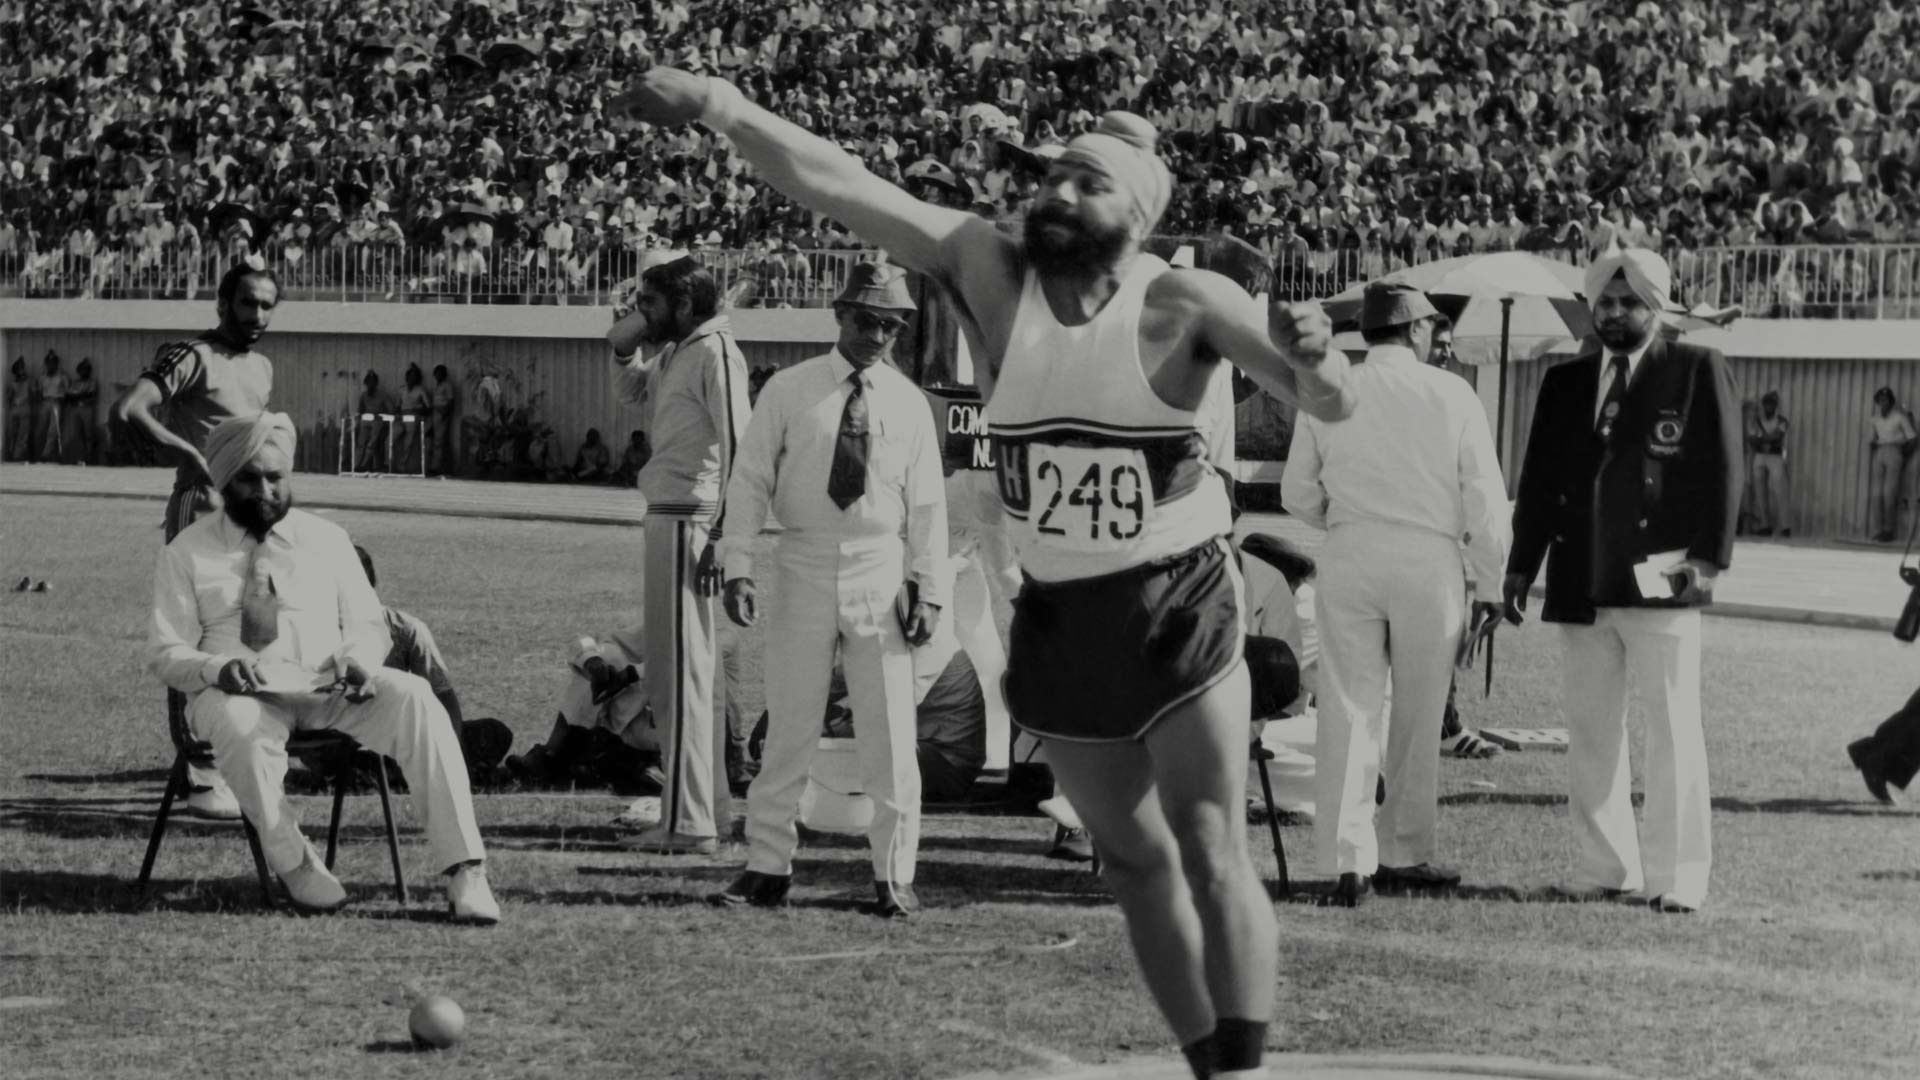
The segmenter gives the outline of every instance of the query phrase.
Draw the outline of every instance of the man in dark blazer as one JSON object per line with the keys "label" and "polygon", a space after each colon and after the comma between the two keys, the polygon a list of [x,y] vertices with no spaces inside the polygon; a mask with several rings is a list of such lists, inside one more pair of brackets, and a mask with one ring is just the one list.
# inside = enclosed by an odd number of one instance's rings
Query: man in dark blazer
{"label": "man in dark blazer", "polygon": [[[1614,247],[1592,264],[1585,279],[1599,346],[1545,374],[1520,477],[1504,591],[1508,619],[1518,623],[1543,560],[1548,561],[1543,619],[1563,625],[1564,710],[1570,730],[1569,805],[1578,836],[1579,866],[1569,894],[1581,900],[1643,894],[1659,912],[1693,912],[1705,902],[1711,859],[1709,791],[1700,705],[1700,607],[1709,602],[1714,577],[1729,567],[1741,493],[1742,435],[1738,404],[1728,366],[1719,352],[1662,339],[1659,315],[1670,307],[1670,270],[1657,253]],[[1631,671],[1647,723],[1644,859],[1631,807],[1625,693]]]}

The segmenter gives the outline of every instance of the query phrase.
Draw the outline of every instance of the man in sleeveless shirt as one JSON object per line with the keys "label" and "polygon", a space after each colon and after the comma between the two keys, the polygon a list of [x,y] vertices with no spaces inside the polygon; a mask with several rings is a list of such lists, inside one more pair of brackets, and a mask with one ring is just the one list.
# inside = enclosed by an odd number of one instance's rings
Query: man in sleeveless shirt
{"label": "man in sleeveless shirt", "polygon": [[[113,404],[109,417],[117,434],[149,444],[178,463],[175,480],[165,513],[164,527],[167,544],[201,514],[219,506],[203,452],[208,435],[224,420],[264,413],[272,386],[272,363],[255,348],[266,332],[279,299],[279,282],[263,261],[252,259],[237,263],[223,275],[217,289],[218,327],[193,338],[161,345],[148,369]],[[189,763],[189,811],[206,818],[239,819],[241,808],[216,770]],[[185,698],[175,690],[167,691],[170,724],[185,731]]]}
{"label": "man in sleeveless shirt", "polygon": [[1249,854],[1243,804],[1251,696],[1242,651],[1241,585],[1228,548],[1229,501],[1208,457],[1198,409],[1220,360],[1227,358],[1312,415],[1336,421],[1354,407],[1324,314],[1312,305],[1276,304],[1266,312],[1230,279],[1205,271],[1164,272],[1167,264],[1139,250],[1165,210],[1172,184],[1150,125],[1135,115],[1111,112],[1055,160],[1018,237],[963,212],[923,203],[875,176],[837,146],[752,104],[727,81],[656,66],[614,103],[617,117],[669,125],[697,120],[722,136],[775,189],[886,249],[894,261],[935,277],[954,294],[987,405],[1005,503],[1026,578],[1013,625],[1007,686],[1015,723],[1043,737],[1058,780],[1092,831],[1124,911],[1144,976],[1198,1077],[1258,1077],[1276,977],[1278,928]]}

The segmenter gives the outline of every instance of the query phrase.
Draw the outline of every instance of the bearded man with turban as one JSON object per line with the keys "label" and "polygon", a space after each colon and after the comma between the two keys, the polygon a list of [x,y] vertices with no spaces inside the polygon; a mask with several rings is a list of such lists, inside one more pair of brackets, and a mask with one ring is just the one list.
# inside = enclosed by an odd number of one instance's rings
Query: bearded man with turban
{"label": "bearded man with turban", "polygon": [[397,759],[423,821],[435,867],[448,874],[448,901],[455,921],[497,923],[500,912],[489,887],[459,738],[446,711],[424,678],[382,666],[391,645],[383,610],[347,533],[337,525],[293,507],[294,424],[286,414],[270,412],[222,421],[206,439],[205,472],[222,501],[222,513],[205,515],[177,535],[158,556],[147,647],[148,667],[169,687],[185,695],[193,735],[211,744],[216,767],[259,836],[264,855],[299,910],[332,911],[345,903],[345,892],[300,832],[296,812],[284,793],[287,739],[295,730],[329,729],[349,735],[367,749]]}
{"label": "bearded man with turban", "polygon": [[[697,121],[725,138],[774,189],[887,251],[893,261],[932,277],[952,295],[985,398],[1000,491],[1026,581],[1013,621],[1006,688],[1014,722],[1043,740],[1058,783],[1090,830],[1127,916],[1141,971],[1197,1076],[1263,1077],[1262,1048],[1276,981],[1277,928],[1270,903],[1248,854],[1243,814],[1250,689],[1242,652],[1243,600],[1230,546],[1230,505],[1221,476],[1208,465],[1206,412],[1224,360],[1315,417],[1338,421],[1355,408],[1344,356],[1331,348],[1331,326],[1317,305],[1259,304],[1232,280],[1207,270],[1178,271],[1141,249],[1167,209],[1173,184],[1150,123],[1128,112],[1109,112],[1054,159],[1018,237],[966,212],[925,203],[874,174],[836,145],[751,103],[726,80],[658,66],[638,77],[611,110],[619,119],[668,125]],[[783,882],[742,895],[784,896]]]}
{"label": "bearded man with turban", "polygon": [[[1717,574],[1729,568],[1742,490],[1742,421],[1728,365],[1720,352],[1664,339],[1657,324],[1672,305],[1668,264],[1651,250],[1610,247],[1587,269],[1585,286],[1599,340],[1579,357],[1550,370],[1543,380],[1521,471],[1504,592],[1507,619],[1518,623],[1543,560],[1548,564],[1543,619],[1562,624],[1564,703],[1569,732],[1569,807],[1577,838],[1579,865],[1567,892],[1576,899],[1637,898],[1666,913],[1696,912],[1706,898],[1711,860],[1709,789],[1700,704],[1701,614]],[[1626,735],[1627,685],[1636,685],[1647,724],[1644,828],[1636,835]]]}

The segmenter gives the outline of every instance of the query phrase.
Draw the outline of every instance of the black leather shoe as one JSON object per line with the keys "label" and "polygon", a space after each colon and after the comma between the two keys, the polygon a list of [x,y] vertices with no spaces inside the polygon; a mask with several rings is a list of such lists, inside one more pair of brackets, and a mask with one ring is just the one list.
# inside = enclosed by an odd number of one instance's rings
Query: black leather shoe
{"label": "black leather shoe", "polygon": [[875,881],[876,902],[866,910],[870,913],[883,918],[904,919],[918,911],[920,906],[911,884],[899,884],[883,881]]}
{"label": "black leather shoe", "polygon": [[1349,872],[1340,874],[1332,889],[1321,896],[1317,906],[1325,907],[1356,908],[1362,904],[1371,891],[1370,881],[1361,875]]}
{"label": "black leather shoe", "polygon": [[1899,805],[1900,799],[1872,756],[1870,739],[1861,739],[1849,744],[1847,750],[1850,760],[1862,774],[1865,784],[1871,795],[1882,804],[1892,806]]}
{"label": "black leather shoe", "polygon": [[1096,857],[1088,832],[1083,829],[1070,829],[1062,825],[1056,825],[1052,846],[1047,854],[1048,858],[1077,862],[1090,862]]}
{"label": "black leather shoe", "polygon": [[1461,874],[1454,869],[1424,863],[1409,867],[1379,867],[1372,879],[1374,888],[1383,893],[1446,889],[1457,887],[1461,881]]}
{"label": "black leather shoe", "polygon": [[749,870],[742,873],[726,890],[708,896],[709,903],[721,907],[735,907],[748,906],[770,908],[786,907],[791,880],[791,875],[774,875]]}

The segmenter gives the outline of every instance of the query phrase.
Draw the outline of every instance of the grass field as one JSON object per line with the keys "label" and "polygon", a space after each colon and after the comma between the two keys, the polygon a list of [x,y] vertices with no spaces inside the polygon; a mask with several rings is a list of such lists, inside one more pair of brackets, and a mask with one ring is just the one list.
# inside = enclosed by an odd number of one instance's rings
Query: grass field
{"label": "grass field", "polygon": [[[130,891],[169,759],[158,687],[138,665],[161,504],[143,501],[0,496],[0,581],[51,579],[51,593],[0,596],[0,1076],[937,1077],[1172,1052],[1136,978],[1116,908],[1096,877],[1044,858],[1041,820],[985,814],[928,818],[919,889],[930,910],[910,922],[885,925],[846,909],[869,876],[858,839],[828,837],[802,851],[795,909],[783,914],[715,912],[698,902],[745,858],[737,845],[714,860],[644,858],[617,850],[609,823],[622,801],[604,793],[480,796],[478,808],[507,922],[492,931],[444,926],[420,835],[404,813],[403,849],[418,895],[407,912],[391,901],[376,800],[351,798],[340,872],[357,902],[338,917],[303,920],[259,911],[250,861],[235,827],[181,821],[171,830],[145,903]],[[1661,918],[1639,908],[1538,902],[1570,864],[1560,753],[1537,752],[1442,765],[1442,857],[1464,868],[1469,885],[1456,900],[1379,899],[1352,913],[1284,902],[1276,1049],[1447,1051],[1610,1066],[1634,1076],[1844,1078],[1912,1074],[1920,1048],[1920,820],[1870,805],[1840,748],[1912,690],[1916,655],[1883,634],[1710,619],[1706,708],[1716,810],[1714,895],[1697,918]],[[568,641],[630,619],[637,593],[637,529],[333,512],[378,558],[385,599],[428,620],[448,655],[470,715],[507,719],[522,746],[546,731]],[[1495,700],[1463,688],[1463,707],[1483,726],[1556,724],[1557,646],[1549,628],[1503,634]],[[419,1056],[405,1045],[407,1000],[418,992],[448,992],[466,1007],[472,1032],[457,1051]],[[1295,876],[1314,889],[1306,830],[1286,830]],[[325,827],[322,799],[299,799],[312,835]],[[757,696],[757,640],[747,637],[751,694]],[[1254,851],[1272,868],[1262,829]]]}

